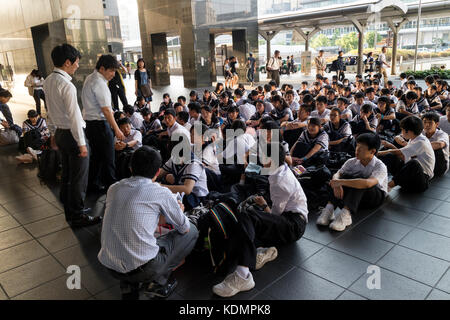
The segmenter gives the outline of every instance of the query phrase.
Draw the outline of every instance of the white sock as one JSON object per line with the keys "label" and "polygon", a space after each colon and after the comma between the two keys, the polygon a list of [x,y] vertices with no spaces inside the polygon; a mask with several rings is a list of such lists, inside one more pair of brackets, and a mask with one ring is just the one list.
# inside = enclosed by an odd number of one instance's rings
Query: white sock
{"label": "white sock", "polygon": [[334,208],[335,209],[333,204],[329,203],[328,203],[325,208],[328,210],[331,210],[329,211],[334,212]]}
{"label": "white sock", "polygon": [[237,266],[236,271],[239,277],[241,277],[243,279],[247,279],[249,275],[250,272],[248,267],[241,266]]}
{"label": "white sock", "polygon": [[243,179],[241,179],[239,183],[239,185],[245,185],[245,180]]}
{"label": "white sock", "polygon": [[351,215],[351,213],[347,208],[343,208],[341,211],[341,214],[346,214]]}

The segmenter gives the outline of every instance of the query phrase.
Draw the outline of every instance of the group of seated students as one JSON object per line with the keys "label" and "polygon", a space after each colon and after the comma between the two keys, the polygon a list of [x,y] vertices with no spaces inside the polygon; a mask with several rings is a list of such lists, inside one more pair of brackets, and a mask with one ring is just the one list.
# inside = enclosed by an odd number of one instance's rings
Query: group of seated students
{"label": "group of seated students", "polygon": [[[234,92],[226,91],[220,82],[213,92],[206,90],[201,98],[194,90],[187,99],[181,95],[174,104],[167,93],[158,111],[153,114],[144,99],[139,99],[134,106],[128,106],[114,116],[127,140],[116,144],[117,152],[132,148],[130,176],[111,186],[108,192],[102,230],[102,247],[98,258],[121,283],[123,298],[138,298],[139,283],[145,283],[145,291],[149,296],[167,298],[178,284],[171,274],[192,250],[198,237],[198,227],[187,212],[205,203],[211,191],[222,194],[252,187],[247,182],[248,172],[267,177],[268,193],[253,193],[252,198],[257,209],[251,213],[236,211],[232,214],[241,227],[234,229],[230,245],[233,267],[227,277],[211,290],[220,297],[230,297],[242,291],[251,290],[255,285],[251,271],[258,270],[278,256],[276,247],[299,240],[303,235],[308,219],[308,201],[295,169],[317,168],[326,165],[332,154],[345,154],[349,156],[325,184],[327,197],[316,223],[336,231],[342,231],[352,224],[352,217],[362,208],[376,208],[381,205],[392,187],[399,186],[407,192],[424,192],[432,180],[445,174],[449,167],[450,99],[446,82],[435,77],[426,77],[427,88],[420,88],[412,78],[404,79],[401,88],[395,88],[392,82],[381,83],[381,75],[376,74],[365,81],[359,74],[353,84],[346,78],[341,84],[334,75],[331,80],[318,75],[314,83],[303,82],[299,91],[287,84],[278,89],[274,81],[249,91],[241,84]],[[170,224],[174,229],[158,238],[153,235],[159,224]]]}

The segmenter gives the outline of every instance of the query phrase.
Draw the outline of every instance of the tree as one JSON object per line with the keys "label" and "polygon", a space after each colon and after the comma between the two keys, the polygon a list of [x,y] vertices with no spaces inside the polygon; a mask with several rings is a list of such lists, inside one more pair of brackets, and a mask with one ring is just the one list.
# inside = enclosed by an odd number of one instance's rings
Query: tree
{"label": "tree", "polygon": [[319,34],[311,40],[311,47],[315,48],[324,47],[330,46],[330,41],[326,35],[324,34]]}
{"label": "tree", "polygon": [[[374,42],[375,37],[375,33],[374,31],[370,31],[365,35],[366,43],[367,43],[369,48],[374,48],[375,44],[375,40]],[[381,41],[383,38],[378,32],[377,35],[377,43]]]}
{"label": "tree", "polygon": [[340,31],[339,29],[335,29],[333,35],[331,39],[331,43],[329,44],[332,46],[336,46],[336,42],[340,37]]}
{"label": "tree", "polygon": [[358,46],[358,37],[355,31],[350,33],[346,34],[340,38],[336,40],[336,45],[340,46],[344,51],[348,51],[354,49],[356,49]]}

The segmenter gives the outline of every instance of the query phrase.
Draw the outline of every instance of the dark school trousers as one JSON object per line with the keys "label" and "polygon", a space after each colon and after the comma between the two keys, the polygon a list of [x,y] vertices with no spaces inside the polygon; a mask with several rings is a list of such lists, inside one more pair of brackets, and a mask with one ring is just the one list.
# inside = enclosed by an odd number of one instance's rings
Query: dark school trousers
{"label": "dark school trousers", "polygon": [[139,295],[139,284],[144,283],[155,282],[162,285],[166,284],[174,268],[180,265],[184,258],[191,253],[196,243],[198,236],[198,230],[191,222],[189,232],[185,234],[180,234],[177,230],[173,230],[162,236],[157,239],[157,244],[159,248],[159,252],[152,260],[136,269],[125,274],[109,269],[108,270],[114,278],[120,280],[121,288],[131,286],[132,291],[128,298],[131,299],[138,299]]}
{"label": "dark school trousers", "polygon": [[86,134],[89,141],[91,155],[90,158],[89,183],[90,186],[96,186],[100,187],[103,183],[107,187],[116,182],[115,167],[115,160],[114,137],[112,130],[109,124],[106,120],[101,120],[99,121],[86,121]]}
{"label": "dark school trousers", "polygon": [[280,85],[280,74],[279,70],[272,70],[270,71],[271,73],[271,79],[275,81],[277,85],[278,88]]}
{"label": "dark school trousers", "polygon": [[434,177],[440,177],[444,175],[447,170],[448,165],[448,161],[445,159],[445,155],[444,154],[443,149],[439,149],[434,151],[435,155],[436,162],[435,163],[434,173]]}
{"label": "dark school trousers", "polygon": [[334,196],[334,193],[331,187],[329,187],[330,196],[330,200],[335,207],[343,208],[346,207],[354,214],[358,212],[359,209],[370,209],[379,207],[385,199],[385,193],[378,186],[374,186],[374,187],[366,189],[358,189],[347,187],[343,187],[344,193],[343,199],[339,199]]}
{"label": "dark school trousers", "polygon": [[45,95],[43,90],[34,90],[33,98],[34,98],[36,105],[36,110],[39,115],[41,115],[41,98],[44,102],[44,105],[47,110],[45,103],[46,103],[45,99]]}
{"label": "dark school trousers", "polygon": [[110,89],[112,101],[112,103],[114,111],[119,111],[119,97],[123,106],[124,106],[128,105],[128,101],[126,97],[125,90],[122,88],[118,89]]}
{"label": "dark school trousers", "polygon": [[62,176],[60,198],[63,204],[67,220],[75,219],[84,213],[86,192],[87,188],[89,171],[89,154],[86,158],[79,157],[79,148],[69,129],[57,129],[55,135],[55,142],[61,154],[62,170]]}

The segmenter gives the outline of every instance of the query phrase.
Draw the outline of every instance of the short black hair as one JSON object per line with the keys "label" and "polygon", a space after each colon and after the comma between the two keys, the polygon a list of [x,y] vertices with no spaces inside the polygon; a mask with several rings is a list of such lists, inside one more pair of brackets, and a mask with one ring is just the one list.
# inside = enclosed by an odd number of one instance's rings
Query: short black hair
{"label": "short black hair", "polygon": [[355,99],[364,98],[364,93],[363,93],[359,91],[359,93],[358,91],[355,95]]}
{"label": "short black hair", "polygon": [[38,117],[38,114],[36,110],[32,109],[27,112],[27,117],[29,118],[33,118]]}
{"label": "short black hair", "polygon": [[391,101],[388,97],[384,96],[382,96],[378,99],[378,103],[381,102],[385,103],[388,107],[389,106]]}
{"label": "short black hair", "polygon": [[402,73],[401,72],[399,76],[401,79],[405,79],[407,76],[407,74],[403,72]]}
{"label": "short black hair", "polygon": [[371,93],[376,91],[375,90],[373,87],[372,87],[370,87],[365,90],[365,94]]}
{"label": "short black hair", "polygon": [[192,110],[198,113],[201,113],[201,105],[197,102],[193,102],[188,104],[188,109],[191,111]]}
{"label": "short black hair", "polygon": [[130,115],[133,115],[135,111],[133,106],[129,105],[127,105],[123,107],[123,112]]}
{"label": "short black hair", "polygon": [[189,113],[185,111],[180,111],[177,116],[183,121],[186,123],[189,121]]}
{"label": "short black hair", "polygon": [[78,59],[76,58],[81,59],[81,53],[74,47],[68,44],[64,44],[57,46],[52,50],[51,55],[52,61],[55,67],[62,67],[67,60],[69,60],[72,64]]}
{"label": "short black hair", "polygon": [[152,114],[150,110],[147,108],[143,108],[143,110],[141,110],[141,115],[144,117],[148,115],[151,115]]}
{"label": "short black hair", "polygon": [[433,84],[435,81],[434,77],[430,75],[429,75],[427,76],[426,76],[424,80],[426,80],[424,81],[430,84]]}
{"label": "short black hair", "polygon": [[269,83],[270,86],[273,87],[271,86],[277,87],[277,83],[273,80],[272,79]]}
{"label": "short black hair", "polygon": [[382,95],[386,95],[390,94],[390,90],[386,88],[382,88],[384,89],[380,89],[382,90],[380,91]]}
{"label": "short black hair", "polygon": [[96,69],[99,70],[100,70],[101,67],[104,67],[105,70],[112,69],[117,69],[119,68],[119,64],[117,60],[114,56],[110,55],[102,55],[98,60],[96,65]]}
{"label": "short black hair", "polygon": [[336,100],[338,101],[342,101],[345,105],[349,105],[350,103],[348,99],[344,97],[340,97]]}
{"label": "short black hair", "polygon": [[367,146],[369,150],[376,150],[376,152],[380,149],[381,145],[381,141],[379,136],[377,134],[373,133],[365,133],[361,134],[357,137],[356,142],[358,144],[363,144]]}
{"label": "short black hair", "polygon": [[434,123],[438,123],[440,119],[440,116],[435,112],[427,112],[422,116],[422,120],[430,120],[436,122]]}
{"label": "short black hair", "polygon": [[233,105],[229,107],[227,113],[229,113],[238,112],[239,114],[239,107],[238,107],[234,105]]}
{"label": "short black hair", "polygon": [[261,128],[267,130],[279,130],[280,128],[280,127],[277,122],[276,122],[272,120],[270,121],[268,121],[262,124]]}
{"label": "short black hair", "polygon": [[186,102],[186,97],[184,96],[179,96],[177,99],[177,100],[181,100],[185,102]]}
{"label": "short black hair", "polygon": [[330,111],[331,112],[337,112],[340,116],[342,114],[341,110],[337,107],[333,107]]}
{"label": "short black hair", "polygon": [[7,90],[1,89],[0,90],[0,97],[7,98],[11,98],[12,96],[11,92]]}
{"label": "short black hair", "polygon": [[373,112],[373,108],[371,104],[364,104],[362,105],[360,110],[365,113]]}
{"label": "short black hair", "polygon": [[162,159],[160,153],[155,149],[149,146],[142,146],[134,152],[131,158],[131,168],[133,176],[140,176],[152,179],[154,178],[162,164]]}
{"label": "short black hair", "polygon": [[413,135],[419,136],[423,131],[423,123],[421,119],[413,115],[411,115],[401,120],[400,125],[400,127],[406,131],[411,131],[415,134]]}
{"label": "short black hair", "polygon": [[234,120],[232,124],[231,129],[236,130],[234,131],[241,129],[245,132],[246,130],[246,126],[245,122],[239,119],[235,119],[237,120]]}
{"label": "short black hair", "polygon": [[311,125],[310,124],[319,126],[319,127],[321,126],[321,122],[320,118],[314,117],[309,119],[309,123],[307,124]]}
{"label": "short black hair", "polygon": [[238,96],[242,97],[243,95],[243,94],[242,90],[238,89],[237,88],[234,92],[235,97],[236,96]]}
{"label": "short black hair", "polygon": [[129,118],[121,118],[123,119],[119,119],[117,123],[119,127],[123,125],[129,124],[130,126],[131,124],[131,122]]}
{"label": "short black hair", "polygon": [[[274,142],[276,141],[270,143],[267,147],[267,156],[271,159],[273,164],[273,160],[277,161],[279,167],[284,165],[285,163],[286,157],[286,153],[282,145],[278,142]],[[277,151],[279,152],[274,152]]]}
{"label": "short black hair", "polygon": [[320,96],[316,98],[316,102],[321,103],[325,103],[326,105],[328,101],[326,97],[324,96]]}
{"label": "short black hair", "polygon": [[418,99],[418,96],[416,92],[412,91],[408,91],[405,96],[407,100],[408,99],[410,100],[414,100]]}

